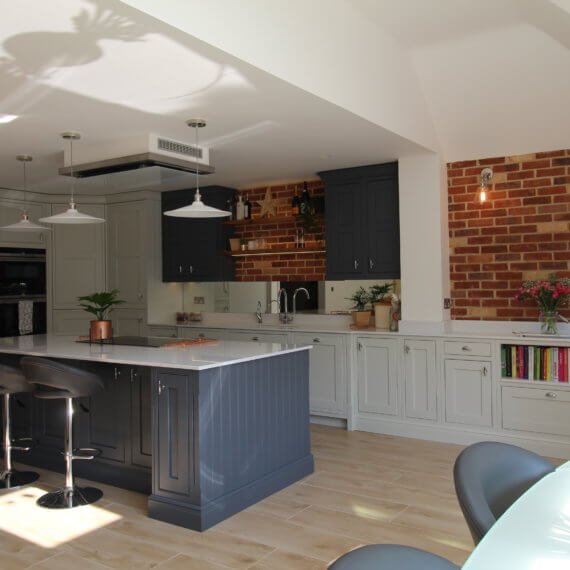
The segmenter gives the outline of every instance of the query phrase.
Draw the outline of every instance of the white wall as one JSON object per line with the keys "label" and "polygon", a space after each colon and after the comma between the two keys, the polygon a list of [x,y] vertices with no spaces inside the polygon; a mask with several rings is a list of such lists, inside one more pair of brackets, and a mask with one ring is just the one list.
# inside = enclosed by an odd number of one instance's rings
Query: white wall
{"label": "white wall", "polygon": [[449,296],[449,264],[447,198],[445,167],[439,155],[431,153],[400,158],[399,165],[400,229],[402,305],[402,321],[440,321],[449,319],[449,310],[443,310],[443,298]]}

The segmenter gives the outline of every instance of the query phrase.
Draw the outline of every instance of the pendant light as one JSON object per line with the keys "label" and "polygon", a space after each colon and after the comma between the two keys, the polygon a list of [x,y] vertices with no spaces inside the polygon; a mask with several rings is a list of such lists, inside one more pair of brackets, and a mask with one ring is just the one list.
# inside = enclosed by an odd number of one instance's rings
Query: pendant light
{"label": "pendant light", "polygon": [[39,221],[47,223],[62,224],[83,224],[104,223],[104,219],[88,215],[77,210],[74,199],[75,181],[73,174],[73,140],[80,140],[80,134],[76,132],[65,132],[60,135],[65,140],[69,140],[70,144],[70,165],[71,187],[71,191],[69,207],[65,212],[42,218]]}
{"label": "pendant light", "polygon": [[27,211],[27,195],[26,164],[32,161],[32,156],[28,155],[17,155],[15,158],[23,164],[23,180],[24,184],[23,188],[24,198],[24,208],[22,214],[22,218],[16,223],[11,224],[7,226],[0,227],[1,230],[8,231],[23,231],[27,232],[32,231],[49,231],[50,228],[36,224],[30,221]]}
{"label": "pendant light", "polygon": [[211,218],[226,217],[232,214],[227,211],[208,206],[202,202],[199,190],[199,170],[198,155],[199,151],[198,140],[198,129],[206,126],[206,121],[202,119],[191,119],[187,121],[187,126],[195,128],[196,170],[196,192],[194,198],[194,202],[190,205],[184,206],[180,208],[163,212],[167,216],[189,218]]}

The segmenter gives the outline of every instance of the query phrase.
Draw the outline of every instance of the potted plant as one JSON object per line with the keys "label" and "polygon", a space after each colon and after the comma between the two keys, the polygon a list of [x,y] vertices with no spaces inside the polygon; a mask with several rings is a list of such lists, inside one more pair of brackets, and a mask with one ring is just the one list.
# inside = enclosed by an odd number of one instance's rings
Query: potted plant
{"label": "potted plant", "polygon": [[107,340],[112,338],[112,324],[108,317],[114,306],[126,302],[117,298],[119,293],[118,288],[113,290],[104,292],[96,292],[89,295],[78,297],[79,303],[82,308],[88,312],[93,314],[98,318],[90,321],[90,340]]}
{"label": "potted plant", "polygon": [[368,326],[371,314],[371,310],[365,308],[370,302],[370,293],[361,286],[351,297],[347,298],[349,300],[353,302],[352,310],[353,308],[353,321],[356,326]]}
{"label": "potted plant", "polygon": [[241,238],[243,239],[240,239],[240,248],[242,251],[246,251],[247,247],[247,241],[245,238]]}
{"label": "potted plant", "polygon": [[376,328],[389,328],[389,319],[391,304],[391,292],[393,285],[392,283],[385,283],[384,285],[376,284],[370,287],[370,301],[374,310],[375,316],[375,324]]}

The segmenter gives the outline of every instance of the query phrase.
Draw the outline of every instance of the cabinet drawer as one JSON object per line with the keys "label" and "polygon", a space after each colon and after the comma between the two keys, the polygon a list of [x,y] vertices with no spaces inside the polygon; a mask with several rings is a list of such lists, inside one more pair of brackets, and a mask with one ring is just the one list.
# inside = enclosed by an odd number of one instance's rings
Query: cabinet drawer
{"label": "cabinet drawer", "polygon": [[474,356],[491,356],[491,343],[487,342],[456,341],[455,341],[445,341],[444,346],[445,354],[449,355]]}
{"label": "cabinet drawer", "polygon": [[529,388],[503,386],[502,391],[503,428],[523,431],[570,436],[570,423],[567,419],[570,415],[570,392],[565,390]]}
{"label": "cabinet drawer", "polygon": [[229,338],[229,332],[223,329],[203,328],[182,327],[178,327],[178,337],[182,339],[192,339],[205,338],[219,340],[225,340]]}
{"label": "cabinet drawer", "polygon": [[288,333],[283,333],[267,331],[233,331],[229,333],[229,340],[256,342],[263,342],[287,344],[288,340]]}
{"label": "cabinet drawer", "polygon": [[153,325],[149,325],[148,329],[149,333],[149,336],[158,337],[171,337],[175,338],[178,336],[177,331],[177,326],[167,326]]}

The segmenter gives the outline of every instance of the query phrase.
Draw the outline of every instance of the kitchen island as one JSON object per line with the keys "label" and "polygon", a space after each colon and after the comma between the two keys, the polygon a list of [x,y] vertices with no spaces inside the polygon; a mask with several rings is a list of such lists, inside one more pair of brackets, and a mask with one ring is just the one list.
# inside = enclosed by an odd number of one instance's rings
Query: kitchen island
{"label": "kitchen island", "polygon": [[[80,398],[75,407],[75,447],[96,447],[102,454],[93,461],[76,461],[73,468],[78,476],[149,494],[149,517],[197,530],[204,530],[248,506],[311,473],[313,469],[309,431],[308,347],[254,342],[219,341],[195,345],[148,347],[77,343],[75,338],[51,335],[0,338],[0,352],[2,359],[30,355],[68,361],[96,372],[105,380],[105,390],[89,398]],[[64,420],[64,400],[37,400],[23,393],[13,400],[14,431],[17,436],[32,437],[37,443],[31,452],[15,454],[16,461],[62,472],[64,463],[58,451],[63,448]]]}

